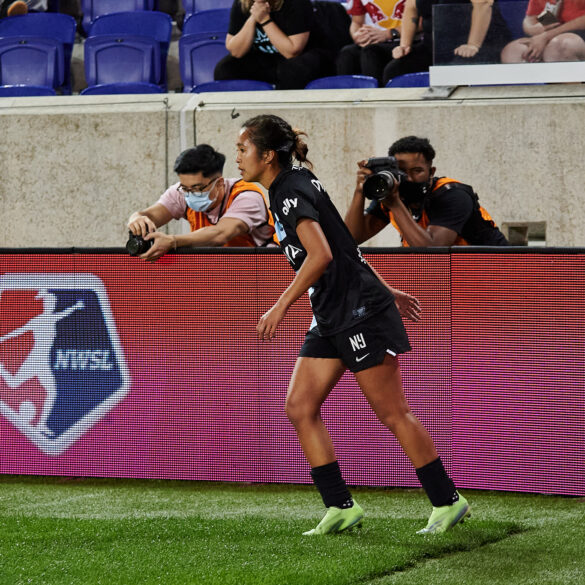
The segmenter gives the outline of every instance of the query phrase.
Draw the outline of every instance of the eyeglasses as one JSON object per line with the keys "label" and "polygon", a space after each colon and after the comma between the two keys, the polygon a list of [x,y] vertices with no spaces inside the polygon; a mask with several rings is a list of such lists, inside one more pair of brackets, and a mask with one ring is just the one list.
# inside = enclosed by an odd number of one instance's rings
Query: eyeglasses
{"label": "eyeglasses", "polygon": [[184,194],[188,194],[200,192],[204,192],[211,184],[215,182],[221,177],[217,177],[210,180],[206,185],[202,186],[198,185],[194,185],[190,187],[187,187],[181,184],[177,189],[180,192]]}

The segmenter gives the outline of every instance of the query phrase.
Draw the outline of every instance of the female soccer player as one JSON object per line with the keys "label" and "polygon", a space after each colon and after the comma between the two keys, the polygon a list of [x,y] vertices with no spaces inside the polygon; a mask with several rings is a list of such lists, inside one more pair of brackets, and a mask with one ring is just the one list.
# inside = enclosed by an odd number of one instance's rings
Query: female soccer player
{"label": "female soccer player", "polygon": [[270,203],[280,244],[297,276],[272,307],[260,319],[257,328],[259,340],[271,340],[290,306],[308,290],[314,316],[312,327],[307,334],[291,378],[286,399],[286,413],[295,428],[302,448],[311,467],[311,475],[328,511],[319,524],[304,535],[318,535],[342,531],[362,522],[363,510],[353,499],[342,477],[332,442],[320,415],[320,407],[347,368],[354,373],[361,390],[379,419],[396,437],[416,469],[417,475],[434,508],[427,525],[420,533],[444,532],[469,515],[469,504],[458,492],[446,472],[428,433],[410,410],[403,393],[397,355],[411,349],[399,312],[413,321],[419,320],[420,308],[416,299],[387,285],[362,257],[349,231],[316,176],[309,169],[291,165],[293,158],[310,166],[302,132],[295,130],[282,118],[272,115],[259,115],[244,122],[237,143],[237,164],[244,180],[262,184],[269,192]]}

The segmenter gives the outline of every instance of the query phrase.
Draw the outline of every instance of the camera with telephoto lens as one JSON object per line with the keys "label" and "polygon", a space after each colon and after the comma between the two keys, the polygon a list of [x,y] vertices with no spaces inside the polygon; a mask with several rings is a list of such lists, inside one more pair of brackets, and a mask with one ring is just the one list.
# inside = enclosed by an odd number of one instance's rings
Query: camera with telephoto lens
{"label": "camera with telephoto lens", "polygon": [[407,175],[399,169],[398,163],[394,157],[374,157],[367,160],[366,167],[373,172],[365,180],[363,186],[363,193],[366,198],[376,200],[382,200],[389,196],[393,190],[395,185],[407,179]]}
{"label": "camera with telephoto lens", "polygon": [[132,232],[129,232],[129,238],[126,244],[126,249],[131,256],[138,256],[145,253],[151,248],[154,243],[154,239],[150,240],[146,240],[142,238],[142,236],[133,234]]}

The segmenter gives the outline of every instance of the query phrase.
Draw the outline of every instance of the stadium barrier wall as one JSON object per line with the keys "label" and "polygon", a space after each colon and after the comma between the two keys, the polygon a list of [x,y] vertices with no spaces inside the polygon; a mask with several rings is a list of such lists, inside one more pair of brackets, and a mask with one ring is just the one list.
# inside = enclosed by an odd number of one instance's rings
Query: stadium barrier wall
{"label": "stadium barrier wall", "polygon": [[[0,171],[0,247],[106,247],[123,245],[126,238],[126,221],[132,212],[153,204],[168,185],[176,181],[172,164],[182,149],[205,141],[227,154],[225,176],[239,177],[235,160],[235,143],[242,121],[261,112],[277,113],[308,133],[309,155],[316,173],[343,215],[354,192],[356,161],[385,154],[394,139],[411,134],[427,136],[435,147],[437,172],[471,184],[498,225],[520,223],[545,224],[546,234],[542,246],[584,246],[585,206],[577,204],[582,200],[582,143],[585,132],[585,84],[558,84],[508,87],[460,87],[442,99],[428,99],[427,88],[394,89],[289,91],[129,96],[66,96],[0,99],[1,166]],[[389,227],[367,243],[371,246],[398,246],[397,233]],[[174,234],[185,228],[174,221],[167,229]]]}
{"label": "stadium barrier wall", "polygon": [[[114,249],[78,250],[0,250],[0,472],[6,474],[164,478],[195,480],[308,483],[311,477],[292,427],[282,411],[288,380],[311,317],[306,296],[291,308],[273,342],[259,343],[254,332],[257,321],[292,279],[292,272],[278,250],[249,249],[181,251],[150,265]],[[412,408],[432,434],[439,451],[459,487],[577,495],[585,495],[585,270],[585,249],[473,249],[391,250],[364,248],[364,255],[389,283],[418,297],[424,310],[421,323],[405,323],[414,349],[400,358],[406,393]],[[418,486],[414,471],[394,439],[374,417],[351,375],[346,373],[326,403],[323,411],[348,483],[373,486]]]}

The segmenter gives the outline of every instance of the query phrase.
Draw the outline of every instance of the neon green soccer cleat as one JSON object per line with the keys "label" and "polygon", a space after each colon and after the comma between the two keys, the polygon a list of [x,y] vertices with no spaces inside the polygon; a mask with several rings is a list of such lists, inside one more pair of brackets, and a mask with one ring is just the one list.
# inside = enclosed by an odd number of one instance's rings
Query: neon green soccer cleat
{"label": "neon green soccer cleat", "polygon": [[426,527],[424,529],[417,531],[417,534],[433,534],[445,532],[453,527],[459,522],[463,522],[466,517],[470,516],[470,507],[467,501],[463,496],[459,495],[459,500],[451,505],[438,507],[434,507]]}
{"label": "neon green soccer cleat", "polygon": [[344,509],[332,506],[328,508],[326,514],[316,528],[303,533],[303,535],[321,535],[341,532],[354,526],[361,524],[364,514],[362,508],[354,500],[354,505],[350,508]]}

